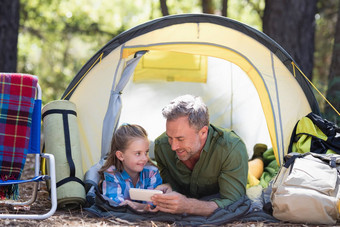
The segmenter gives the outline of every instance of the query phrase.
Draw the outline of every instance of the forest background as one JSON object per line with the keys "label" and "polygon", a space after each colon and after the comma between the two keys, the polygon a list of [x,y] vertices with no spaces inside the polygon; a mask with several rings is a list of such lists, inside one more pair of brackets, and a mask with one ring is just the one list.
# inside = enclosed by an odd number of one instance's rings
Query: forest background
{"label": "forest background", "polygon": [[[239,21],[265,33],[285,49],[293,58],[304,73],[315,86],[314,91],[323,117],[340,125],[340,117],[337,112],[340,108],[340,22],[339,0],[0,0],[0,72],[17,72],[37,75],[43,91],[43,104],[59,99],[72,79],[85,63],[102,47],[120,33],[144,22],[167,15],[186,13],[205,13],[221,15]],[[322,97],[326,97],[332,106]]]}

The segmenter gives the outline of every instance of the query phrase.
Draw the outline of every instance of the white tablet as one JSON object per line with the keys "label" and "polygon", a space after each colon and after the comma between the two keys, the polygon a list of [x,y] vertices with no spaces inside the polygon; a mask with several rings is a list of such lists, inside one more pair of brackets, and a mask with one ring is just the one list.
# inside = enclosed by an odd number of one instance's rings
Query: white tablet
{"label": "white tablet", "polygon": [[151,197],[156,194],[162,194],[164,193],[160,190],[148,189],[129,188],[130,198],[133,200],[147,201],[151,201]]}

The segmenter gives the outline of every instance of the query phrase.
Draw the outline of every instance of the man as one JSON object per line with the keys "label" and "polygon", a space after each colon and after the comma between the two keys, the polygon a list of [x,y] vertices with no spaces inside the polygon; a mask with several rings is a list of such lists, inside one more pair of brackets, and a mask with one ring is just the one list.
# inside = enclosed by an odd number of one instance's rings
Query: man
{"label": "man", "polygon": [[195,97],[191,95],[184,95],[175,99],[161,111],[166,120],[166,132],[164,133],[155,140],[155,159],[159,168],[164,183],[156,188],[162,190],[166,193],[159,195],[153,195],[152,200],[153,204],[156,205],[156,210],[172,213],[181,213],[208,216],[214,212],[218,207],[222,208],[236,201],[245,195],[248,169],[248,156],[245,145],[241,139],[231,130],[222,129],[210,124],[208,110],[200,97]]}

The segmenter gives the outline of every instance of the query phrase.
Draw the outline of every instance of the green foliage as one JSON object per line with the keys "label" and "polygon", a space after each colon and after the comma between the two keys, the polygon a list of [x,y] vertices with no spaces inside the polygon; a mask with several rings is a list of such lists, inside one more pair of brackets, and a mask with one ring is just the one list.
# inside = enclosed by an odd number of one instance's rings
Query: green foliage
{"label": "green foliage", "polygon": [[110,40],[123,31],[129,28],[146,21],[161,14],[154,13],[150,15],[152,5],[146,3],[151,1],[142,0],[136,1],[129,1],[119,0],[113,1],[105,0],[86,0],[78,1],[74,0],[70,1],[66,0],[34,0],[28,1],[22,0],[20,11],[20,24],[18,48],[18,72],[34,74],[38,76],[40,84],[44,92],[43,97],[43,103],[45,104],[50,101],[59,99],[70,82],[75,75],[93,54],[97,51]]}
{"label": "green foliage", "polygon": [[[118,0],[21,0],[20,13],[20,25],[18,47],[18,72],[34,74],[38,76],[40,84],[43,90],[43,103],[59,99],[72,79],[85,63],[103,46],[110,40],[122,32],[137,25],[161,16],[159,0],[136,0],[132,1]],[[248,1],[229,0],[230,11],[230,17],[247,23],[258,28],[262,27],[258,13],[251,8]],[[168,0],[167,4],[171,14],[192,13],[202,13],[201,0],[189,1],[185,0]],[[264,0],[252,0],[252,6],[263,6]],[[221,1],[215,0],[216,14],[222,8]]]}
{"label": "green foliage", "polygon": [[256,29],[260,31],[262,31],[262,16],[265,5],[265,4],[264,0],[229,0],[228,3],[228,17],[244,23],[255,28]]}
{"label": "green foliage", "polygon": [[191,1],[183,0],[167,0],[167,4],[169,9],[169,13],[172,14],[194,13],[202,13],[201,0],[195,0]]}
{"label": "green foliage", "polygon": [[[338,115],[340,110],[339,111],[340,103],[340,88],[339,90],[340,84],[340,77],[335,77],[331,80],[333,81],[330,81],[328,91],[329,92],[328,96],[328,100],[332,105],[334,107],[332,107],[329,105],[326,106],[324,110],[324,117],[329,120],[340,126],[340,116]],[[336,110],[339,112],[337,112],[332,108],[338,109]]]}
{"label": "green foliage", "polygon": [[[85,63],[103,46],[110,40],[120,33],[137,25],[162,16],[159,0],[34,0],[21,0],[19,37],[18,44],[18,72],[34,74],[38,76],[43,92],[43,103],[59,99],[72,79]],[[331,1],[319,1],[319,12],[317,19],[315,62],[313,81],[324,94],[327,87],[327,79],[329,70],[336,17],[337,2]],[[228,17],[249,25],[259,30],[262,30],[262,16],[265,5],[265,0],[228,0]],[[166,0],[170,14],[193,13],[202,13],[201,0]],[[222,0],[213,0],[216,14],[221,14]],[[316,93],[319,103],[323,102]]]}
{"label": "green foliage", "polygon": [[[315,48],[314,55],[313,80],[314,85],[318,88],[321,93],[325,95],[328,88],[328,82],[329,70],[331,62],[334,39],[335,29],[337,19],[338,1],[318,1],[318,13],[315,18],[316,18]],[[322,97],[313,89],[315,96],[319,103],[321,112],[324,112],[325,106],[328,105]]]}

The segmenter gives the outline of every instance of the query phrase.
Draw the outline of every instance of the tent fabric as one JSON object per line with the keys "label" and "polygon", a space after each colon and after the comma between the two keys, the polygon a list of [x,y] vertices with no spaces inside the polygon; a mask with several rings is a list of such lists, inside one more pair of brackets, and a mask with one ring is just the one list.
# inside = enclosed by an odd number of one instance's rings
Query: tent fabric
{"label": "tent fabric", "polygon": [[[176,52],[160,51],[153,51],[144,56],[137,66],[134,75],[133,82],[143,82],[146,80],[161,80],[170,81],[193,82],[197,82],[206,83],[207,79],[207,61],[209,57],[205,56],[186,54]],[[167,59],[171,59],[171,61],[167,61]]]}
{"label": "tent fabric", "polygon": [[[286,51],[266,35],[242,23],[220,16],[201,14],[185,14],[163,17],[143,24],[124,32],[113,39],[95,54],[83,67],[74,78],[62,97],[76,104],[79,114],[78,121],[82,145],[84,173],[103,156],[100,151],[106,152],[109,145],[103,137],[109,138],[117,125],[124,122],[141,124],[149,133],[151,141],[166,129],[161,114],[161,108],[178,95],[189,93],[201,96],[209,108],[212,123],[233,129],[245,142],[250,158],[252,154],[252,148],[257,143],[264,143],[273,148],[278,163],[282,163],[284,156],[287,152],[291,133],[297,121],[310,112],[319,113],[319,108],[312,91],[308,83],[299,70],[293,60]],[[120,97],[122,108],[113,107],[112,112],[116,116],[104,121],[108,108],[110,100],[111,87],[116,87],[122,77],[127,62],[132,59],[140,51],[146,51],[139,64],[145,63],[147,58],[157,53],[163,56],[167,53],[171,56],[176,53],[195,56],[207,57],[207,81],[182,80],[183,76],[179,76],[180,80],[170,80],[176,77],[175,72],[171,75],[166,74],[167,80],[159,80],[153,71],[143,71],[143,76],[138,76],[138,64],[134,74],[122,88]],[[175,64],[173,57],[159,58],[157,67]],[[110,130],[103,130],[109,124]],[[139,79],[134,81],[135,77]]]}
{"label": "tent fabric", "polygon": [[126,65],[127,65],[118,83],[114,90],[115,83],[113,83],[109,104],[103,123],[102,140],[101,159],[110,151],[110,144],[111,139],[119,118],[121,110],[121,105],[122,107],[120,95],[122,91],[126,85],[134,71],[134,70],[138,63],[140,59],[144,55],[140,54],[135,58],[130,60]]}

